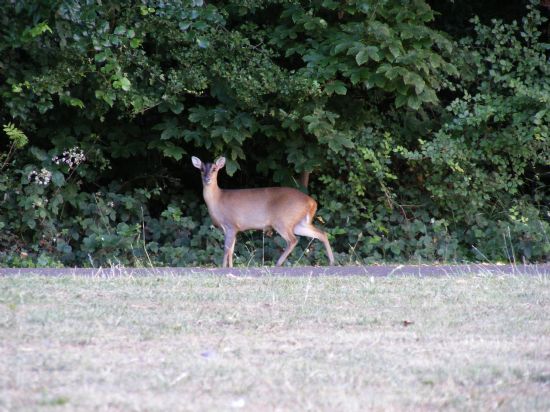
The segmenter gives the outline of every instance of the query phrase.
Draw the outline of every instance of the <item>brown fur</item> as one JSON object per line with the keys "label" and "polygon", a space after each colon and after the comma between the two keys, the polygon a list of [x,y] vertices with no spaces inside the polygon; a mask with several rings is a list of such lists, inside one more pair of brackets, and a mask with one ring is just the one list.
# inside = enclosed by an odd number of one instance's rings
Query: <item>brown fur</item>
{"label": "brown fur", "polygon": [[287,247],[277,262],[277,266],[281,265],[297,244],[296,235],[303,235],[319,239],[323,242],[331,265],[335,262],[326,233],[312,225],[313,220],[317,207],[316,201],[298,190],[291,188],[281,187],[229,190],[220,189],[217,183],[217,173],[225,164],[225,158],[218,159],[212,164],[204,164],[197,158],[193,156],[193,164],[201,170],[203,183],[203,195],[211,217],[215,225],[224,231],[225,239],[225,246],[223,266],[232,266],[232,258],[237,232],[254,229],[265,230],[274,229],[287,241]]}

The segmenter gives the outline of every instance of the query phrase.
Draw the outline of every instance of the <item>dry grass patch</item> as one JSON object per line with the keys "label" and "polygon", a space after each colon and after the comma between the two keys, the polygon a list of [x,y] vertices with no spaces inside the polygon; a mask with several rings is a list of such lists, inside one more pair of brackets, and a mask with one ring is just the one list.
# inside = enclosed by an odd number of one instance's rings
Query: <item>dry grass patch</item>
{"label": "dry grass patch", "polygon": [[392,277],[388,278],[349,277],[293,278],[274,277],[246,278],[203,276],[166,276],[158,277],[77,278],[13,277],[0,278],[0,410],[122,410],[126,411],[207,410],[442,410],[483,410],[501,408],[508,410],[550,410],[550,290],[548,277],[472,276],[441,278]]}

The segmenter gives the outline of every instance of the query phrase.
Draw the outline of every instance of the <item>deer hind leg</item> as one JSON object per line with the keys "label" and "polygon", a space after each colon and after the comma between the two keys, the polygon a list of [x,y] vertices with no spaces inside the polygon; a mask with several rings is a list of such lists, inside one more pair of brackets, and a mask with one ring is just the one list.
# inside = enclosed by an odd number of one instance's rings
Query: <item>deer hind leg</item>
{"label": "deer hind leg", "polygon": [[286,227],[274,227],[274,228],[281,236],[286,241],[287,245],[284,251],[277,261],[276,266],[281,266],[286,259],[296,246],[298,242],[297,238],[294,235],[291,230],[287,230]]}
{"label": "deer hind leg", "polygon": [[233,255],[237,232],[232,229],[224,229],[224,254],[222,266],[225,267],[233,267]]}
{"label": "deer hind leg", "polygon": [[306,216],[294,229],[294,234],[301,236],[305,236],[318,239],[324,244],[329,261],[331,266],[334,264],[334,258],[332,250],[329,242],[326,233],[314,226],[309,221],[309,216]]}

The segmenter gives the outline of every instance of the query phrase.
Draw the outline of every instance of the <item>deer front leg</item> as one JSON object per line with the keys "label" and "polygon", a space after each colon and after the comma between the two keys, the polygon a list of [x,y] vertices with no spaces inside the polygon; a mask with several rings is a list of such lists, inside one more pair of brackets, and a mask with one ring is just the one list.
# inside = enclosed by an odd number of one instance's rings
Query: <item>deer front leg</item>
{"label": "deer front leg", "polygon": [[233,255],[237,232],[233,229],[224,229],[224,254],[222,266],[225,267],[233,267]]}

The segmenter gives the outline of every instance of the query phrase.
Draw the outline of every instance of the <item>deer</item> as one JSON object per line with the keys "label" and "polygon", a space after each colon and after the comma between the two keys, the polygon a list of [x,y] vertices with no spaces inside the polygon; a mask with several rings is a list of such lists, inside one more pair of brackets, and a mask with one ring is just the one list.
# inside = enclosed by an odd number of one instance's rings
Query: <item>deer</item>
{"label": "deer", "polygon": [[327,234],[313,225],[313,219],[317,209],[317,203],[313,198],[294,188],[284,187],[251,188],[243,189],[221,189],[218,185],[217,178],[219,170],[223,168],[226,161],[225,157],[220,157],[212,163],[203,163],[198,157],[192,156],[192,163],[201,173],[204,199],[213,224],[224,232],[224,254],[222,267],[233,267],[233,255],[237,234],[242,231],[251,230],[274,230],[286,241],[286,248],[276,262],[276,266],[281,266],[296,246],[298,242],[296,235],[309,237],[320,240],[324,245],[330,265],[334,265],[334,258]]}

